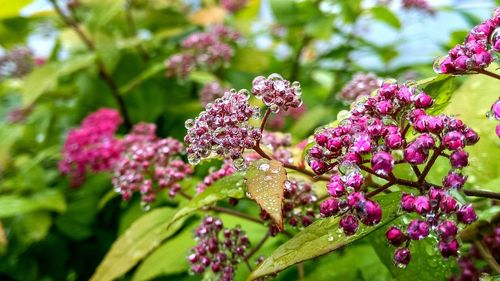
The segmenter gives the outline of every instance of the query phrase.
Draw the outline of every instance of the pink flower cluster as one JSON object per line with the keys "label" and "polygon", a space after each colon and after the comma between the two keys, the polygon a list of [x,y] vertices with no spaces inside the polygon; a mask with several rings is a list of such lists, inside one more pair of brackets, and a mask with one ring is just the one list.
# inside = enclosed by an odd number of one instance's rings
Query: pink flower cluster
{"label": "pink flower cluster", "polygon": [[12,49],[8,52],[0,57],[0,80],[3,78],[11,78],[9,77],[19,78],[24,76],[30,72],[33,68],[34,63],[33,58],[33,52],[29,47],[16,47]]}
{"label": "pink flower cluster", "polygon": [[254,79],[252,83],[252,92],[258,99],[262,99],[265,105],[269,107],[274,113],[278,113],[281,110],[286,111],[290,108],[297,108],[302,105],[301,94],[302,96],[302,91],[300,87],[300,83],[296,81],[292,83],[290,81],[286,80],[279,74],[273,73],[266,78],[263,76],[259,76]]}
{"label": "pink flower cluster", "polygon": [[185,125],[187,129],[187,134],[184,139],[187,146],[188,159],[191,164],[198,164],[202,158],[207,158],[213,153],[228,159],[241,159],[243,151],[247,148],[252,148],[261,137],[260,130],[249,125],[248,122],[252,117],[257,119],[260,115],[260,111],[258,107],[251,107],[248,101],[250,95],[247,90],[241,90],[238,92],[234,89],[225,93],[223,97],[216,99],[214,103],[207,104],[204,111],[196,118],[186,120]]}
{"label": "pink flower cluster", "polygon": [[338,95],[337,98],[345,103],[349,104],[355,101],[359,97],[365,96],[369,96],[372,92],[379,88],[382,83],[382,79],[371,73],[363,74],[365,73],[359,73],[354,75],[350,82],[344,87]]}
{"label": "pink flower cluster", "polygon": [[234,13],[235,12],[242,9],[246,6],[247,2],[247,0],[220,0],[220,5],[225,9],[229,11]]}
{"label": "pink flower cluster", "polygon": [[456,45],[455,47],[451,49],[446,57],[437,61],[434,69],[439,73],[454,74],[461,74],[478,71],[487,67],[494,59],[493,52],[500,52],[500,8],[497,8],[492,18],[488,19],[482,23],[474,27],[467,36],[464,43]]}
{"label": "pink flower cluster", "polygon": [[124,200],[129,200],[134,192],[139,192],[143,202],[150,203],[154,201],[158,192],[163,189],[169,189],[169,195],[173,197],[180,189],[179,181],[183,179],[192,172],[191,166],[180,160],[173,157],[182,151],[182,144],[177,140],[170,138],[158,138],[155,134],[156,128],[154,124],[141,123],[134,126],[132,132],[125,136],[124,142],[127,148],[115,166],[114,171],[113,183],[115,190],[121,194]]}
{"label": "pink flower cluster", "polygon": [[113,109],[103,108],[95,112],[88,115],[83,121],[81,127],[70,131],[63,147],[63,158],[59,164],[59,169],[62,173],[70,176],[72,180],[72,186],[77,187],[82,183],[88,170],[98,172],[111,170],[123,151],[124,147],[121,141],[116,139],[114,135],[118,127],[122,123],[122,119],[117,111]]}
{"label": "pink flower cluster", "polygon": [[420,240],[426,238],[431,232],[435,233],[439,240],[438,245],[438,249],[443,257],[447,258],[453,256],[458,257],[459,243],[456,237],[458,230],[457,223],[469,224],[477,220],[475,212],[471,205],[461,205],[448,193],[446,189],[438,188],[431,188],[427,194],[416,196],[409,194],[404,194],[401,201],[401,208],[405,212],[418,214],[422,218],[413,219],[408,225],[405,233],[399,227],[391,226],[386,233],[386,237],[391,245],[398,247],[395,252],[394,257],[395,264],[401,267],[407,266],[411,259],[411,254],[409,248],[410,240]]}
{"label": "pink flower cluster", "polygon": [[[441,238],[438,247],[444,257],[455,256],[458,245],[450,220],[450,215],[455,215],[458,222],[470,223],[476,219],[473,208],[469,205],[460,207],[449,191],[453,189],[461,189],[467,178],[460,172],[468,163],[468,154],[463,150],[465,146],[475,144],[479,139],[478,135],[461,121],[446,115],[433,116],[426,113],[426,109],[430,108],[434,101],[429,95],[412,87],[390,83],[384,83],[374,96],[367,97],[353,104],[349,116],[336,127],[323,129],[314,135],[316,144],[308,151],[308,162],[313,171],[319,175],[329,172],[336,168],[340,173],[333,173],[327,186],[329,194],[333,197],[323,202],[321,206],[321,212],[323,216],[342,214],[340,226],[348,236],[356,232],[359,220],[368,226],[380,222],[382,211],[378,204],[368,198],[377,193],[365,194],[360,190],[365,181],[361,170],[387,181],[389,187],[393,184],[405,185],[420,190],[421,196],[404,195],[401,200],[402,208],[408,212],[415,212],[424,218],[410,222],[407,231],[408,235],[402,234],[395,239],[394,246],[410,240],[419,240],[427,236],[430,229],[435,226]],[[442,186],[437,186],[426,181],[428,173],[438,157],[449,158],[451,169],[442,181]],[[397,178],[393,173],[394,166],[403,164],[410,165],[418,179],[414,181]],[[410,259],[410,253],[407,247],[396,249],[395,260],[398,265],[406,265]],[[441,234],[439,228],[443,225],[450,228],[446,234]],[[416,133],[411,136],[406,136],[410,128]],[[425,164],[423,172],[419,170],[418,165]]]}
{"label": "pink flower cluster", "polygon": [[167,77],[178,76],[182,78],[186,77],[190,72],[197,68],[206,68],[213,70],[229,62],[234,54],[233,46],[241,36],[239,33],[223,25],[218,25],[212,27],[205,32],[198,32],[192,34],[183,40],[182,44],[183,52],[172,55],[165,63],[167,68]]}
{"label": "pink flower cluster", "polygon": [[187,258],[191,266],[190,271],[195,274],[202,274],[210,270],[215,277],[215,280],[230,281],[234,279],[235,272],[236,268],[243,260],[250,244],[248,237],[238,226],[232,229],[224,228],[222,221],[220,219],[209,216],[204,218],[201,224],[195,231],[195,238],[198,244],[193,247],[190,254]]}
{"label": "pink flower cluster", "polygon": [[416,9],[424,11],[430,14],[434,14],[436,12],[435,11],[429,4],[426,0],[403,0],[402,3],[403,8],[406,9]]}
{"label": "pink flower cluster", "polygon": [[[315,210],[317,197],[311,184],[293,179],[290,179],[285,182],[283,205],[282,212],[285,223],[293,227],[306,227],[314,221],[315,217]],[[269,229],[271,236],[275,236],[279,233],[279,229],[276,224],[272,223],[269,227]],[[265,221],[271,221],[271,217],[265,210],[261,210],[260,217]]]}
{"label": "pink flower cluster", "polygon": [[201,91],[199,95],[201,104],[204,106],[215,101],[215,99],[222,97],[225,92],[229,90],[221,85],[219,82],[216,81],[205,84]]}
{"label": "pink flower cluster", "polygon": [[209,173],[203,180],[203,181],[198,184],[197,187],[197,192],[200,193],[204,192],[207,188],[213,184],[213,183],[222,178],[228,176],[232,174],[236,171],[232,164],[228,161],[226,161],[219,170],[214,171]]}

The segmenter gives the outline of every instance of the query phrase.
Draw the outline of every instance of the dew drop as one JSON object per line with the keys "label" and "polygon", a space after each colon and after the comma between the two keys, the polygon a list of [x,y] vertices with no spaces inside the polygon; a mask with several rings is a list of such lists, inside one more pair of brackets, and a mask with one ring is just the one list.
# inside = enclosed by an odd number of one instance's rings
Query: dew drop
{"label": "dew drop", "polygon": [[443,61],[447,58],[447,56],[443,56],[435,59],[433,63],[433,69],[435,73],[440,74],[444,72],[441,69],[441,65]]}
{"label": "dew drop", "polygon": [[270,107],[271,111],[274,113],[278,113],[280,110],[279,106],[275,104],[272,104]]}
{"label": "dew drop", "polygon": [[241,89],[238,93],[243,96],[244,96],[247,101],[250,97],[250,92],[246,89]]}
{"label": "dew drop", "polygon": [[260,170],[265,172],[269,170],[270,166],[269,164],[265,163],[264,163],[260,165],[259,168]]}
{"label": "dew drop", "polygon": [[194,125],[194,120],[192,119],[188,119],[184,122],[186,123],[184,124],[186,129],[189,129],[193,127]]}

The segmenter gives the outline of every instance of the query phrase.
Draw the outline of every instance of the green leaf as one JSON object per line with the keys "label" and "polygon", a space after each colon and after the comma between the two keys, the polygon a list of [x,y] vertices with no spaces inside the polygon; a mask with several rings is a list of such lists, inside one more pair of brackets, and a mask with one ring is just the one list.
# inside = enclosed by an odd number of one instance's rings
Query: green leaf
{"label": "green leaf", "polygon": [[37,212],[33,212],[16,217],[12,222],[12,232],[15,233],[16,239],[18,239],[20,244],[27,246],[33,243],[44,239],[47,235],[52,224],[51,214],[45,211],[41,211]]}
{"label": "green leaf", "polygon": [[[393,260],[394,247],[389,246],[385,237],[385,231],[388,229],[384,227],[375,232],[374,235],[370,236],[370,239],[375,250],[380,259],[386,266],[396,280],[414,280],[417,275],[419,280],[423,281],[446,280],[450,275],[450,270],[454,263],[453,259],[446,261],[440,254],[437,248],[437,241],[433,238],[429,237],[419,241],[412,241],[410,246],[411,256],[411,260],[409,264],[406,268],[399,268],[394,265]],[[400,218],[395,221],[395,225],[403,224],[403,218]]]}
{"label": "green leaf", "polygon": [[437,114],[442,112],[446,107],[449,103],[458,86],[455,81],[455,77],[450,75],[438,75],[438,76],[431,78],[419,81],[417,83],[424,91],[435,99],[434,105],[427,113],[433,114]]}
{"label": "green leaf", "polygon": [[85,5],[90,7],[92,12],[88,19],[88,23],[89,27],[93,30],[97,30],[104,27],[109,24],[112,19],[120,13],[124,11],[125,4],[125,0],[86,0]]}
{"label": "green leaf", "polygon": [[167,230],[167,223],[175,213],[175,209],[165,207],[153,210],[141,217],[129,227],[127,231],[117,238],[91,278],[91,280],[95,280],[104,281],[113,280],[121,276],[127,272],[152,251],[158,247],[163,241],[174,234],[182,225],[182,220]]}
{"label": "green leaf", "polygon": [[42,210],[46,210],[58,212],[64,212],[66,209],[66,204],[63,195],[59,191],[55,190],[46,190],[35,195],[31,197],[23,197],[16,195],[5,195],[0,197],[0,218],[4,218],[23,214],[35,211]]}
{"label": "green leaf", "polygon": [[159,63],[154,64],[149,68],[142,72],[142,73],[120,88],[119,90],[121,94],[125,94],[130,91],[132,90],[142,83],[148,79],[165,70],[165,65],[163,62]]}
{"label": "green leaf", "polygon": [[[318,265],[312,270],[307,271],[306,279],[311,281],[326,280],[368,280],[373,281],[392,280],[391,274],[381,262],[373,248],[370,244],[364,244],[352,245],[344,252],[334,252],[313,262]],[[330,269],[335,268],[335,270]]]}
{"label": "green leaf", "polygon": [[251,198],[257,202],[260,207],[268,213],[280,230],[283,229],[283,222],[282,205],[284,193],[284,184],[287,179],[287,175],[282,163],[278,161],[274,160],[261,159],[252,163],[248,169],[246,175],[246,183],[248,192]]}
{"label": "green leaf", "polygon": [[86,54],[84,55],[76,56],[68,60],[60,62],[54,62],[48,63],[36,69],[28,75],[22,87],[23,97],[23,105],[31,105],[38,97],[55,86],[57,84],[59,77],[69,74],[93,64],[95,56],[94,54]]}
{"label": "green leaf", "polygon": [[193,231],[197,225],[193,224],[187,228],[182,230],[182,232],[164,243],[143,261],[133,275],[132,281],[140,281],[151,280],[159,276],[180,273],[187,270],[189,265],[185,257],[190,249],[195,245],[195,241],[193,237]]}
{"label": "green leaf", "polygon": [[376,6],[372,8],[369,11],[373,16],[376,19],[383,22],[392,27],[396,29],[400,29],[401,27],[401,23],[396,15],[390,10],[387,7],[383,6]]}
{"label": "green leaf", "polygon": [[203,192],[197,195],[191,200],[181,209],[177,212],[169,224],[169,227],[174,223],[180,219],[189,215],[201,208],[212,204],[220,200],[228,198],[234,198],[239,199],[243,197],[245,193],[243,186],[244,186],[244,173],[238,172],[223,178],[217,181],[209,187]]}
{"label": "green leaf", "polygon": [[259,265],[250,275],[249,280],[253,280],[282,270],[297,263],[323,255],[347,245],[364,237],[392,221],[397,217],[399,206],[400,192],[394,192],[386,195],[377,196],[376,200],[382,208],[383,212],[383,218],[381,222],[375,226],[369,226],[361,225],[355,235],[350,236],[346,236],[338,231],[338,224],[341,217],[332,217],[319,220],[307,227],[292,238],[283,244],[270,256]]}
{"label": "green leaf", "polygon": [[33,1],[31,0],[16,0],[14,1],[2,1],[2,3],[0,11],[0,19],[2,19],[12,17],[19,15],[20,11],[26,6]]}

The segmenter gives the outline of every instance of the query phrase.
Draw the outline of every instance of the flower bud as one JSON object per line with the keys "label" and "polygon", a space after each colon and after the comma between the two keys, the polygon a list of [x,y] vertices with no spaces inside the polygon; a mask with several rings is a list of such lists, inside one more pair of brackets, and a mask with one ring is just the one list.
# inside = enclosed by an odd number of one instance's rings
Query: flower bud
{"label": "flower bud", "polygon": [[456,150],[464,147],[464,135],[457,131],[450,131],[445,135],[443,139],[443,143],[445,147],[451,150]]}
{"label": "flower bud", "polygon": [[409,194],[403,194],[401,200],[401,208],[406,212],[413,212],[414,210],[414,204],[415,198],[413,195]]}
{"label": "flower bud", "polygon": [[458,221],[463,223],[468,224],[472,223],[477,220],[477,216],[475,212],[473,207],[470,205],[465,205],[461,207],[460,207],[456,214],[457,218]]}
{"label": "flower bud", "polygon": [[449,241],[442,241],[444,240],[439,241],[438,246],[438,248],[440,252],[443,257],[447,258],[451,256],[458,256],[459,243],[458,242],[456,239],[453,239]]}
{"label": "flower bud", "polygon": [[431,209],[430,201],[428,197],[423,195],[416,197],[413,203],[414,209],[418,214],[427,214]]}
{"label": "flower bud", "polygon": [[358,214],[359,216],[361,221],[366,225],[374,225],[379,223],[382,217],[382,210],[379,204],[371,200],[366,200],[363,205],[362,203]]}
{"label": "flower bud", "polygon": [[426,108],[430,107],[433,103],[433,99],[430,96],[423,92],[421,92],[414,97],[414,103],[416,108]]}
{"label": "flower bud", "polygon": [[395,251],[393,259],[396,266],[400,267],[404,267],[408,265],[411,259],[411,254],[409,249],[407,248],[399,248]]}
{"label": "flower bud", "polygon": [[450,156],[450,162],[452,167],[455,168],[462,168],[468,165],[468,154],[466,151],[460,150],[455,150]]}
{"label": "flower bud", "polygon": [[407,231],[409,236],[412,240],[420,240],[428,236],[429,234],[429,225],[428,223],[421,220],[416,219],[412,221],[409,223]]}
{"label": "flower bud", "polygon": [[461,189],[465,182],[467,177],[465,176],[463,176],[455,172],[451,171],[450,171],[447,176],[443,179],[443,183],[442,181],[444,187],[447,188]]}
{"label": "flower bud", "polygon": [[358,221],[355,216],[351,215],[347,215],[343,217],[342,218],[339,223],[340,228],[342,228],[344,233],[349,236],[355,234],[358,228]]}
{"label": "flower bud", "polygon": [[445,240],[455,236],[457,234],[458,230],[458,229],[455,223],[451,221],[447,220],[442,222],[437,226],[437,231],[441,239]]}
{"label": "flower bud", "polygon": [[405,234],[399,229],[393,226],[392,226],[387,230],[386,235],[386,237],[390,244],[394,246],[399,246],[404,242],[408,239],[407,238]]}
{"label": "flower bud", "polygon": [[345,189],[344,184],[340,176],[339,175],[336,175],[332,176],[328,184],[327,185],[327,189],[329,194],[334,197],[340,197],[345,194],[346,190]]}
{"label": "flower bud", "polygon": [[458,205],[456,201],[453,197],[445,195],[443,195],[441,199],[440,205],[440,209],[445,213],[448,214],[456,211],[458,207]]}
{"label": "flower bud", "polygon": [[375,172],[376,173],[380,175],[388,175],[393,172],[392,171],[394,166],[394,162],[393,158],[391,154],[383,151],[380,151],[373,155],[371,162],[372,166],[372,168]]}
{"label": "flower bud", "polygon": [[336,215],[338,213],[339,209],[339,204],[338,200],[331,198],[328,199],[321,203],[320,208],[320,213],[323,217],[327,217]]}

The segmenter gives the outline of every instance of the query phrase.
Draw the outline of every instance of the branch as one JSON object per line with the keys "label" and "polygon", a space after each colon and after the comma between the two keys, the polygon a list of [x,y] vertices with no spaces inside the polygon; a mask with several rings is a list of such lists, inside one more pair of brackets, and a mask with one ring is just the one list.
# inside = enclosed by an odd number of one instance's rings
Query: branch
{"label": "branch", "polygon": [[489,198],[493,199],[500,200],[500,193],[492,192],[493,191],[478,190],[464,189],[463,191],[465,195],[470,196],[478,197]]}
{"label": "branch", "polygon": [[365,196],[368,197],[372,197],[381,192],[382,192],[387,189],[391,187],[395,183],[389,182],[384,185],[380,187],[375,190],[372,191]]}
{"label": "branch", "polygon": [[500,80],[500,75],[489,71],[484,69],[477,70],[478,73],[494,78]]}
{"label": "branch", "polygon": [[[126,17],[127,23],[132,37],[137,38],[137,30],[135,22],[132,15],[132,5],[131,0],[127,0],[125,7]],[[143,47],[140,41],[136,46],[136,48],[138,52],[141,56],[144,62],[149,60],[149,56],[148,54]]]}
{"label": "branch", "polygon": [[259,219],[241,212],[234,210],[222,207],[214,206],[210,207],[208,209],[216,212],[223,213],[231,215],[257,223],[262,224],[263,222]]}
{"label": "branch", "polygon": [[420,176],[419,175],[418,182],[419,186],[421,186],[424,182],[426,177],[434,163],[441,153],[442,152],[442,148],[437,148],[434,152],[424,169]]}
{"label": "branch", "polygon": [[500,274],[500,266],[492,255],[490,251],[483,241],[475,241],[474,244],[479,251],[481,255],[495,273],[496,274]]}
{"label": "branch", "polygon": [[[120,96],[119,89],[116,82],[113,79],[111,75],[107,72],[101,59],[97,56],[96,62],[98,69],[99,75],[101,79],[105,81],[110,89],[113,97],[116,101],[120,112],[123,117],[125,126],[128,128],[132,128],[132,123],[127,109],[124,101],[122,97]],[[57,14],[58,14],[65,24],[73,29],[84,43],[90,51],[95,52],[96,50],[95,44],[81,29],[78,24],[73,18],[66,16],[58,4],[56,0],[49,0]]]}
{"label": "branch", "polygon": [[246,255],[244,259],[247,261],[261,248],[270,236],[270,232],[268,230],[262,239],[261,239],[257,245],[253,248],[251,252]]}

